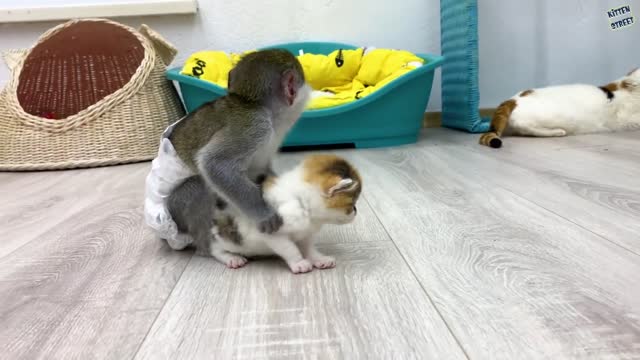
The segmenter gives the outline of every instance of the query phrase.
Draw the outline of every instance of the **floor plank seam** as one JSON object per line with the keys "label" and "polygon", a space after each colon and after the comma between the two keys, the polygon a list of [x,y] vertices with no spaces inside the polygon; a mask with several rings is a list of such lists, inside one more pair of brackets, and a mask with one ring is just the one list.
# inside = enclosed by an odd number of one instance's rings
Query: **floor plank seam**
{"label": "floor plank seam", "polygon": [[[4,259],[9,257],[13,255],[33,242],[41,238],[37,236],[27,241],[21,245],[4,255],[0,256],[0,262],[4,261]],[[76,214],[81,214],[87,210],[91,206],[86,206],[71,214],[70,218],[73,218]],[[70,220],[67,218],[57,222],[52,226],[48,227],[52,229],[58,227],[62,224]],[[46,234],[46,231],[41,233],[40,235]]]}
{"label": "floor plank seam", "polygon": [[389,239],[407,267],[427,298],[428,301],[434,309],[438,315],[438,316],[443,322],[449,332],[454,339],[456,343],[460,348],[466,358],[470,360],[471,358],[451,327],[442,314],[440,310],[436,305],[427,291],[425,287],[422,283],[402,252],[389,232],[387,228],[378,215],[375,209],[371,204],[366,196],[363,196],[363,199],[372,210],[377,221],[379,222]]}
{"label": "floor plank seam", "polygon": [[[329,225],[313,235],[320,251],[338,260],[337,268],[295,277],[278,255],[258,257],[243,270],[231,271],[211,257],[195,255],[193,250],[175,251],[149,232],[141,218],[144,181],[151,163],[46,173],[0,174],[0,197],[7,201],[0,215],[4,238],[0,245],[0,352],[11,358],[112,358],[137,360],[162,358],[193,359],[370,359],[413,358],[456,359],[640,359],[640,286],[640,227],[640,132],[546,139],[509,138],[506,148],[496,150],[477,144],[477,137],[447,129],[429,129],[417,144],[390,150],[329,150],[353,163],[369,182],[361,196],[356,219],[346,226]],[[279,154],[274,164],[279,173],[295,168],[308,153]]]}
{"label": "floor plank seam", "polygon": [[[633,250],[621,244],[609,239],[605,236],[586,227],[538,203],[534,200],[517,193],[506,187],[497,183],[493,182],[489,180],[484,181],[485,186],[490,185],[501,189],[540,208],[541,209],[555,215],[564,220],[608,242],[637,256],[640,256],[640,254]],[[512,160],[505,160],[510,165],[518,168],[528,170]],[[485,158],[492,158],[484,154],[483,154]]]}
{"label": "floor plank seam", "polygon": [[165,299],[162,306],[159,309],[143,338],[131,358],[132,360],[136,358],[146,340],[163,310],[177,287],[185,272],[187,268],[194,258],[195,254],[193,253],[183,268],[173,287]]}
{"label": "floor plank seam", "polygon": [[632,254],[640,257],[640,254],[631,249],[628,248],[623,245],[609,239],[605,236],[594,231],[556,212],[552,210],[547,208],[531,199],[527,198],[499,185],[493,184],[521,199],[536,206],[541,209],[550,213],[588,232],[605,241],[629,252]]}
{"label": "floor plank seam", "polygon": [[[8,253],[2,256],[0,256],[0,262],[4,261],[7,258],[17,253],[22,249],[30,244],[34,241],[40,239],[37,236],[27,241],[21,245],[16,248],[12,250]],[[55,223],[55,225],[50,227],[50,228],[54,228],[67,221],[69,219],[65,219],[63,220]],[[75,215],[83,212],[81,211],[77,211],[79,212],[72,214]],[[86,207],[81,210],[84,210],[88,207]],[[43,232],[43,234],[45,233],[47,232]]]}

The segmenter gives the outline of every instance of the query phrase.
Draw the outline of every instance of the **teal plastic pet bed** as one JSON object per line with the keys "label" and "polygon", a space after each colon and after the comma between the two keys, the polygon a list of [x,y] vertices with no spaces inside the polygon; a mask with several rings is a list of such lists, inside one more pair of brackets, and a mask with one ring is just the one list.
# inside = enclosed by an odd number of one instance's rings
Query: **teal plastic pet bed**
{"label": "teal plastic pet bed", "polygon": [[[431,93],[435,69],[443,63],[444,57],[435,55],[415,54],[425,60],[424,65],[403,75],[367,96],[349,103],[329,108],[306,110],[284,141],[283,148],[330,145],[328,146],[367,148],[399,145],[416,142],[421,128],[425,110]],[[174,68],[167,71],[166,78],[177,81],[187,112],[191,112],[204,103],[225,95],[226,89],[210,82],[185,75],[180,74],[181,68]],[[300,42],[273,45],[266,48],[284,48],[296,56],[302,49],[304,53],[327,54],[339,49],[357,49],[354,45],[326,42]]]}
{"label": "teal plastic pet bed", "polygon": [[447,59],[442,68],[442,126],[463,130],[473,133],[488,132],[490,119],[479,117],[479,97],[478,74],[479,65],[478,54],[478,23],[477,0],[440,0],[441,20],[441,47],[442,55]]}

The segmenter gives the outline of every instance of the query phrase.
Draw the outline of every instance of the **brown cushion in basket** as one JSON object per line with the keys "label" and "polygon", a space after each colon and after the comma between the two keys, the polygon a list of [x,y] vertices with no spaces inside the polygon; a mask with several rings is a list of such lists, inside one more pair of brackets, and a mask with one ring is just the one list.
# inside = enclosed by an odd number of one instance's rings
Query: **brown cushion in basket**
{"label": "brown cushion in basket", "polygon": [[109,23],[93,22],[79,22],[69,26],[55,34],[50,38],[34,47],[26,59],[21,72],[17,92],[17,98],[24,111],[35,116],[53,119],[62,119],[75,114],[95,103],[119,89],[129,81],[141,63],[144,57],[144,48],[136,36],[122,28]]}

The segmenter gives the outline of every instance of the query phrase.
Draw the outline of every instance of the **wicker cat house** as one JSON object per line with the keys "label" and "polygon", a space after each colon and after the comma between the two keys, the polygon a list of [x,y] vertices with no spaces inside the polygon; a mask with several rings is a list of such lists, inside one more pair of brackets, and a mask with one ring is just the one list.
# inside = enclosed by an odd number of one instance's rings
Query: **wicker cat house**
{"label": "wicker cat house", "polygon": [[161,133],[170,124],[185,115],[180,100],[172,84],[165,79],[164,72],[176,54],[176,49],[158,34],[143,24],[138,31],[117,23],[102,19],[72,20],[53,28],[43,34],[31,49],[12,51],[3,54],[12,77],[0,95],[0,171],[20,171],[90,167],[150,160],[156,155]]}

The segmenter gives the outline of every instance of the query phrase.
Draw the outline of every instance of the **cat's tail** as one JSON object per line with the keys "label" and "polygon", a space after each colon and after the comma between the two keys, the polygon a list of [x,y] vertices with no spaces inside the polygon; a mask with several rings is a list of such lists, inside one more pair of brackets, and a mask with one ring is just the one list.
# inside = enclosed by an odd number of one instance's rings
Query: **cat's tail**
{"label": "cat's tail", "polygon": [[480,144],[494,148],[500,148],[502,144],[501,136],[508,124],[509,119],[516,106],[516,100],[510,99],[500,104],[492,118],[489,132],[482,134],[479,141]]}

